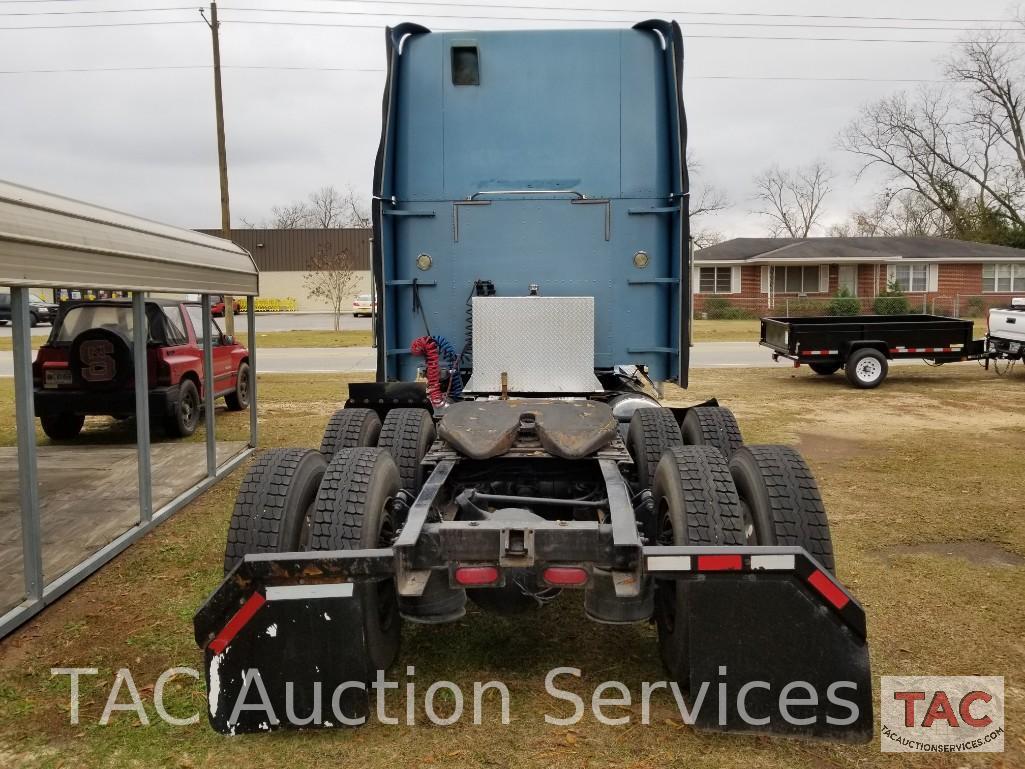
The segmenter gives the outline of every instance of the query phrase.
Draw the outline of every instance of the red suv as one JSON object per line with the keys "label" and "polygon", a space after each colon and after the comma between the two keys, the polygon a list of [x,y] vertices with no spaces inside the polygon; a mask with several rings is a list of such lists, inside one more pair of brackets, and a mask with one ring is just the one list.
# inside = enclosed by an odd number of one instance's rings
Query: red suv
{"label": "red suv", "polygon": [[[53,326],[48,340],[39,350],[33,366],[35,411],[47,436],[56,440],[68,440],[78,436],[87,415],[107,415],[122,419],[135,413],[132,303],[112,300],[65,304]],[[160,421],[169,435],[189,436],[197,429],[203,401],[202,305],[164,300],[148,300],[145,307],[148,330],[148,357],[149,407],[151,419]],[[212,318],[215,397],[224,397],[228,410],[243,410],[248,408],[251,376],[248,350],[223,333]]]}

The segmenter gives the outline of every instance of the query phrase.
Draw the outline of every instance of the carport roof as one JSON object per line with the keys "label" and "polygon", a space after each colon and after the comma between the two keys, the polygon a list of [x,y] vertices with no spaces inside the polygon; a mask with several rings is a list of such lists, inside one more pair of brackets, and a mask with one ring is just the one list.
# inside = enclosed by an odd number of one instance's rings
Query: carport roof
{"label": "carport roof", "polygon": [[85,286],[117,290],[157,291],[172,293],[213,293],[255,296],[258,292],[258,271],[250,254],[232,242],[0,180],[0,286]]}
{"label": "carport roof", "polygon": [[953,262],[1004,261],[1025,261],[1025,250],[1005,246],[931,237],[814,237],[805,239],[795,238],[737,238],[702,249],[694,254],[694,262],[701,264],[758,264],[803,262],[814,264],[842,261],[866,263],[917,260]]}

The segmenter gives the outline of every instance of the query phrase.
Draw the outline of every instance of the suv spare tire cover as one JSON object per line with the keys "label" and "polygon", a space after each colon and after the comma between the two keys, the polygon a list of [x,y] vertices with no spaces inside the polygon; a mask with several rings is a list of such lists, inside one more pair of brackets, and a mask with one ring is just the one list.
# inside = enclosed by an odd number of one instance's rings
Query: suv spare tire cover
{"label": "suv spare tire cover", "polygon": [[124,388],[134,375],[132,348],[126,337],[114,329],[96,328],[84,331],[74,338],[70,349],[69,362],[74,384],[85,389],[111,390]]}

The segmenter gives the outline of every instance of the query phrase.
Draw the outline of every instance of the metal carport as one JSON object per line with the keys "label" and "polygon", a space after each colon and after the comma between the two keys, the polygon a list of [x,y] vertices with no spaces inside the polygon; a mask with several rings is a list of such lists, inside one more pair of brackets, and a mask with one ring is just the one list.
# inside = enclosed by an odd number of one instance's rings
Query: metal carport
{"label": "metal carport", "polygon": [[[51,603],[232,470],[251,453],[257,442],[257,423],[254,298],[258,292],[258,271],[249,253],[231,242],[60,196],[0,181],[0,285],[11,288],[18,479],[25,593],[23,602],[0,616],[0,637]],[[154,511],[152,504],[149,418],[135,419],[138,468],[139,516],[135,525],[55,579],[44,584],[29,314],[29,288],[50,285],[79,285],[131,292],[133,312],[133,347],[136,415],[148,415],[147,342],[144,318],[146,292],[201,294],[204,321],[206,477]],[[215,428],[210,293],[246,296],[251,379],[248,448],[218,465]]]}

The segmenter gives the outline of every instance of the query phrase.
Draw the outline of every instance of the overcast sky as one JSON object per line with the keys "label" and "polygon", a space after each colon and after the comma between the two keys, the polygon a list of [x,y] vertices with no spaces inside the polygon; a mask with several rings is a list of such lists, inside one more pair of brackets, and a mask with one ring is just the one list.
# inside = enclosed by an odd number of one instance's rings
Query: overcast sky
{"label": "overcast sky", "polygon": [[[839,175],[826,205],[829,221],[840,220],[872,194],[872,181],[854,182],[855,160],[834,148],[836,134],[862,104],[897,90],[942,77],[941,59],[951,48],[945,43],[740,39],[736,37],[837,37],[951,41],[963,36],[965,27],[993,26],[982,22],[891,21],[879,17],[986,20],[1012,16],[1007,0],[864,0],[854,3],[831,0],[731,0],[673,4],[660,0],[640,0],[634,5],[593,0],[531,0],[528,6],[509,0],[488,0],[487,4],[368,2],[344,0],[224,0],[221,6],[226,121],[233,224],[266,219],[273,204],[289,202],[325,184],[354,187],[369,198],[373,159],[379,135],[384,59],[383,26],[409,18],[433,29],[622,27],[649,17],[676,18],[683,26],[686,50],[685,87],[692,150],[702,163],[701,180],[725,188],[734,204],[730,212],[706,223],[730,236],[766,234],[766,222],[750,213],[753,175],[775,162],[791,167],[822,157]],[[0,0],[0,167],[0,178],[193,228],[220,226],[209,31],[194,8],[179,0]],[[9,29],[9,27],[130,24],[72,29]],[[874,17],[869,19],[795,18],[786,14]],[[108,14],[67,13],[99,9],[134,11]],[[289,9],[291,13],[253,13],[255,9]],[[158,68],[75,72],[69,69]],[[913,29],[868,29],[864,26],[917,27]],[[178,10],[133,12],[156,7]]]}

